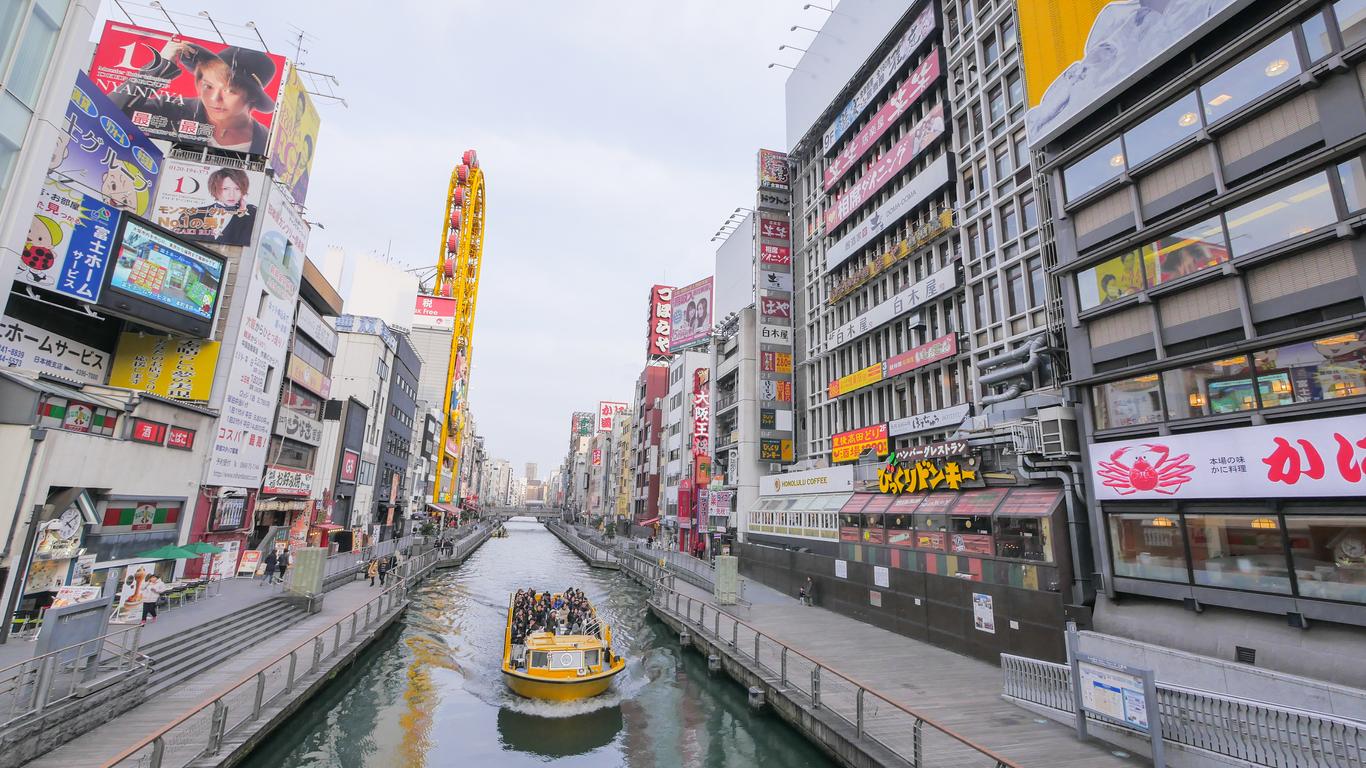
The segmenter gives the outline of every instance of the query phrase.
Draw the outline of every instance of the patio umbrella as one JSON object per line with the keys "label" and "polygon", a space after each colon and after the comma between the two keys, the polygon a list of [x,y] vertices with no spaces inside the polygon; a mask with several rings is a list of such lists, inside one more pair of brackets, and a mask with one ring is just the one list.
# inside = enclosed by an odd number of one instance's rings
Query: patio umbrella
{"label": "patio umbrella", "polygon": [[200,554],[192,551],[172,545],[167,545],[148,551],[136,554],[134,557],[154,559],[191,559],[200,557]]}
{"label": "patio umbrella", "polygon": [[208,542],[195,542],[181,547],[184,551],[195,553],[196,555],[209,554],[219,554],[226,551]]}

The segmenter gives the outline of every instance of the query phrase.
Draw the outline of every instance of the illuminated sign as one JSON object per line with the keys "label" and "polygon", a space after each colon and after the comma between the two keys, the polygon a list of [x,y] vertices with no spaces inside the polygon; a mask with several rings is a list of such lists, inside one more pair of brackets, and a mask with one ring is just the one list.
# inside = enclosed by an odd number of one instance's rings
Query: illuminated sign
{"label": "illuminated sign", "polygon": [[881,424],[867,427],[836,434],[831,437],[832,462],[839,463],[858,459],[860,455],[871,447],[878,456],[887,455],[889,448],[889,438],[887,424]]}

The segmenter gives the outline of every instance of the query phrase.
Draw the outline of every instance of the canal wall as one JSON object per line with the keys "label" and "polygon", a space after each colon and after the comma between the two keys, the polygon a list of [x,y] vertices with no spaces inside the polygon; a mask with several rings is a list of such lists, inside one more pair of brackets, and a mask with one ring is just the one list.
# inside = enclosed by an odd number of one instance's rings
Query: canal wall
{"label": "canal wall", "polygon": [[616,570],[621,568],[620,562],[616,554],[578,536],[560,523],[550,522],[545,524],[548,530],[591,567],[603,569]]}

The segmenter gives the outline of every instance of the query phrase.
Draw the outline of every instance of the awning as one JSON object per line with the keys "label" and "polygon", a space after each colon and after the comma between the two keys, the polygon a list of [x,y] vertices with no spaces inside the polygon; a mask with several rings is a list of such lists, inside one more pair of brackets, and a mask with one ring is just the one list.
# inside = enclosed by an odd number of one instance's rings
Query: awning
{"label": "awning", "polygon": [[462,512],[456,505],[448,503],[444,503],[428,502],[426,506],[438,512],[444,512],[451,515],[458,515]]}
{"label": "awning", "polygon": [[657,524],[659,521],[659,517],[654,517],[656,518],[652,518],[638,522],[637,525],[647,526]]}
{"label": "awning", "polygon": [[311,526],[311,528],[318,529],[327,532],[342,529],[345,527],[338,524],[330,523],[319,523]]}

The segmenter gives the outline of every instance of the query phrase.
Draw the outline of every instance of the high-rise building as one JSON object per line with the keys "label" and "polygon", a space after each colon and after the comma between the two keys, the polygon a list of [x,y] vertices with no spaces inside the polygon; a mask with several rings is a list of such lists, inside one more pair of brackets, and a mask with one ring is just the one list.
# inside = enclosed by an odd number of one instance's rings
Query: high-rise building
{"label": "high-rise building", "polygon": [[525,465],[525,479],[529,482],[537,482],[537,464],[534,462],[527,462]]}
{"label": "high-rise building", "polygon": [[633,397],[629,457],[632,475],[629,505],[633,525],[649,527],[658,525],[661,512],[659,501],[662,464],[660,447],[663,428],[664,401],[668,390],[668,368],[661,366],[645,366],[637,380]]}

